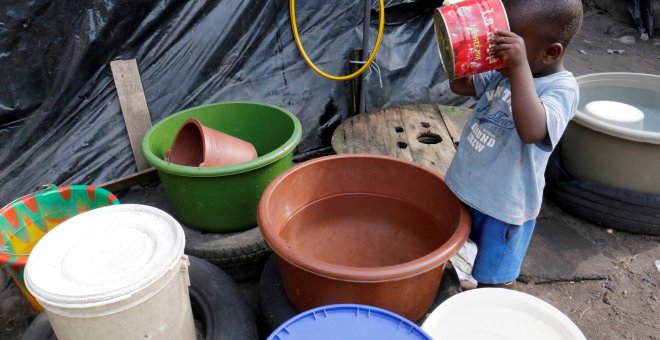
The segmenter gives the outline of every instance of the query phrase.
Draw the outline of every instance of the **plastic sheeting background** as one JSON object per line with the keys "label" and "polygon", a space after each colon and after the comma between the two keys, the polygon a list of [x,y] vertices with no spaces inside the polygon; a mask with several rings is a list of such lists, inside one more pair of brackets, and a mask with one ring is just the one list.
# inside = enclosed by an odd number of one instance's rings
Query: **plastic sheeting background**
{"label": "plastic sheeting background", "polygon": [[[0,205],[31,191],[39,184],[92,184],[122,177],[136,171],[109,64],[116,59],[137,59],[153,124],[185,108],[212,102],[244,100],[266,102],[288,109],[301,119],[304,135],[297,153],[309,152],[329,145],[333,129],[350,115],[350,84],[325,79],[313,72],[299,55],[290,29],[288,0],[227,0],[205,1],[171,0],[28,0],[0,2]],[[376,60],[381,70],[382,89],[377,74],[373,73],[367,83],[368,110],[409,103],[441,102],[447,104],[463,104],[466,99],[452,95],[441,67],[433,32],[432,11],[441,1],[419,0],[386,0],[386,24],[384,38]],[[298,24],[305,49],[319,67],[333,74],[347,74],[349,50],[362,46],[363,0],[310,1],[298,0],[296,4]],[[377,33],[377,4],[372,4],[371,46]]]}

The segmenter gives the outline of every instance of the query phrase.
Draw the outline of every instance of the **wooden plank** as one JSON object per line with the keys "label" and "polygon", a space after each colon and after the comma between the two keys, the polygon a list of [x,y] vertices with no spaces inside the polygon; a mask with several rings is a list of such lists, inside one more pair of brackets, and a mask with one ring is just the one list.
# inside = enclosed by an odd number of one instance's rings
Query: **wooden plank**
{"label": "wooden plank", "polygon": [[368,136],[367,143],[363,146],[365,146],[367,153],[378,155],[388,155],[388,139],[389,135],[384,134],[384,128],[386,124],[385,118],[382,111],[377,111],[368,113],[362,116],[365,124],[366,134]]}
{"label": "wooden plank", "polygon": [[378,154],[379,143],[379,136],[375,133],[374,128],[371,126],[369,114],[361,114],[352,117],[345,121],[337,128],[333,134],[332,143],[333,149],[337,154],[358,153],[365,153]]}
{"label": "wooden plank", "polygon": [[112,180],[98,185],[96,186],[101,187],[111,192],[116,193],[123,190],[128,189],[134,186],[147,184],[157,179],[158,177],[156,169],[152,168],[148,168],[148,169],[141,171],[135,173],[125,177],[118,179]]}
{"label": "wooden plank", "polygon": [[339,154],[348,153],[365,153],[387,155],[413,161],[435,169],[444,174],[447,170],[455,152],[454,141],[450,133],[450,129],[444,121],[451,121],[453,131],[457,136],[456,141],[460,136],[459,119],[466,120],[470,110],[465,109],[453,110],[445,108],[450,118],[446,119],[435,105],[412,105],[396,108],[391,108],[355,116],[345,121],[338,127],[333,135],[332,142],[333,149]]}
{"label": "wooden plank", "polygon": [[384,119],[384,125],[381,130],[381,134],[385,136],[387,155],[407,160],[412,161],[412,156],[410,150],[408,138],[405,133],[404,124],[399,111],[395,109],[386,109],[382,111],[382,116]]}
{"label": "wooden plank", "polygon": [[355,144],[354,153],[381,154],[383,153],[383,142],[381,137],[377,133],[376,118],[374,118],[372,113],[365,113],[367,114],[362,114],[355,117],[355,121],[353,134],[363,141]]}
{"label": "wooden plank", "polygon": [[349,153],[348,150],[348,143],[347,138],[348,140],[347,131],[348,125],[352,123],[352,117],[343,122],[337,127],[333,133],[331,140],[331,144],[333,151],[337,154],[345,154]]}
{"label": "wooden plank", "polygon": [[350,123],[346,126],[347,146],[347,153],[359,153],[364,151],[360,151],[362,146],[365,142],[364,140],[366,137],[362,134],[358,134],[354,131],[361,130],[361,123],[359,119],[362,116],[360,115],[354,117],[348,122]]}
{"label": "wooden plank", "polygon": [[400,108],[401,117],[404,123],[405,132],[408,137],[410,150],[413,160],[417,163],[433,168],[442,173],[446,173],[455,152],[455,148],[452,140],[441,116],[435,106],[431,105],[414,105]]}
{"label": "wooden plank", "polygon": [[471,109],[462,107],[449,106],[441,105],[437,104],[436,106],[441,114],[448,131],[453,142],[455,147],[457,147],[463,130],[472,111]]}
{"label": "wooden plank", "polygon": [[396,128],[402,128],[403,124],[398,110],[392,109],[386,109],[359,115],[350,118],[342,123],[335,131],[332,138],[332,146],[334,151],[339,154],[354,153],[363,153],[385,155],[396,157],[408,160],[412,160],[408,144],[407,136],[401,132],[397,132]]}
{"label": "wooden plank", "polygon": [[112,61],[110,65],[119,99],[133,154],[138,171],[146,170],[149,166],[142,155],[140,146],[144,135],[151,126],[151,121],[136,61],[137,60],[133,59],[124,61],[120,60]]}

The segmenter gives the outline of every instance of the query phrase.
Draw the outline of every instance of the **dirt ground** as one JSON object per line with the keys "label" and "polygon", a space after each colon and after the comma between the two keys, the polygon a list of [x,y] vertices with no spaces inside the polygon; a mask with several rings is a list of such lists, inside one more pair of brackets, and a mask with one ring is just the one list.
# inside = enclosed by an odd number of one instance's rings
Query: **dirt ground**
{"label": "dirt ground", "polygon": [[[545,300],[560,310],[576,323],[588,339],[660,339],[660,272],[655,263],[660,257],[660,237],[629,234],[599,227],[568,214],[547,200],[537,221],[537,227],[518,284],[517,289]],[[525,277],[530,272],[544,272],[537,269],[545,264],[552,267],[560,265],[557,257],[569,258],[567,262],[575,266],[558,272],[568,272],[568,275],[551,275],[543,277]],[[538,252],[539,248],[554,251],[562,249],[563,255]],[[582,246],[577,250],[570,245],[576,244],[575,239],[579,239]],[[556,236],[547,236],[553,232]]]}
{"label": "dirt ground", "polygon": [[[581,278],[579,275],[570,280],[536,280],[529,277],[519,284],[518,289],[539,297],[553,305],[565,313],[576,323],[589,339],[660,339],[660,271],[655,264],[660,258],[660,237],[641,236],[609,231],[571,216],[546,201],[539,220],[569,225],[574,231],[597,246],[606,260],[606,266],[599,270],[598,275]],[[639,41],[635,30],[626,23],[617,22],[606,13],[588,9],[583,27],[567,52],[565,66],[576,75],[600,72],[634,72],[660,74],[660,38],[647,41]],[[33,317],[34,312],[4,271],[0,271],[0,339],[19,339]],[[635,44],[626,44],[620,41],[621,36],[635,36]],[[621,53],[609,54],[608,50],[625,50]]]}
{"label": "dirt ground", "polygon": [[[585,74],[600,72],[632,72],[656,74],[660,74],[660,39],[657,29],[655,38],[647,41],[639,41],[637,32],[632,26],[614,20],[606,13],[594,9],[586,11],[584,23],[581,30],[568,48],[565,63],[566,67],[577,76]],[[634,44],[630,45],[621,42],[623,36],[629,36],[635,38]],[[623,50],[623,53],[608,54],[608,49],[616,51]]]}

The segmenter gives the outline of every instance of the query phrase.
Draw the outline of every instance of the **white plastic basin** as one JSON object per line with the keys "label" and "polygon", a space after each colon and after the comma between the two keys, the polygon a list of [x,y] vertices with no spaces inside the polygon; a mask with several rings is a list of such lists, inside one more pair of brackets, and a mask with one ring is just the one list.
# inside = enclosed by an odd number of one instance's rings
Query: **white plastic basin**
{"label": "white plastic basin", "polygon": [[451,297],[434,310],[422,325],[422,329],[436,339],[520,340],[585,340],[585,337],[574,323],[563,313],[544,301],[525,293],[499,288],[480,288],[461,293]]}

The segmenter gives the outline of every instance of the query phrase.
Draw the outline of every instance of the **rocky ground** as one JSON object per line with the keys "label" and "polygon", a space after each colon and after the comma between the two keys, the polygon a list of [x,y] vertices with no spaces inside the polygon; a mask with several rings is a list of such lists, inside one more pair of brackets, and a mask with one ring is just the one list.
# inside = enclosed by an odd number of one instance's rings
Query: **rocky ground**
{"label": "rocky ground", "polygon": [[[660,237],[642,236],[610,231],[573,217],[547,201],[543,208],[529,254],[523,267],[522,280],[517,289],[536,296],[552,304],[570,317],[590,339],[660,339],[660,269],[656,267],[656,261],[660,260]],[[576,75],[600,72],[635,72],[660,74],[660,38],[642,41],[637,38],[637,33],[629,24],[617,21],[605,11],[597,9],[588,9],[583,28],[567,51],[566,67]],[[19,339],[33,317],[34,312],[5,272],[0,269],[0,339]]]}

